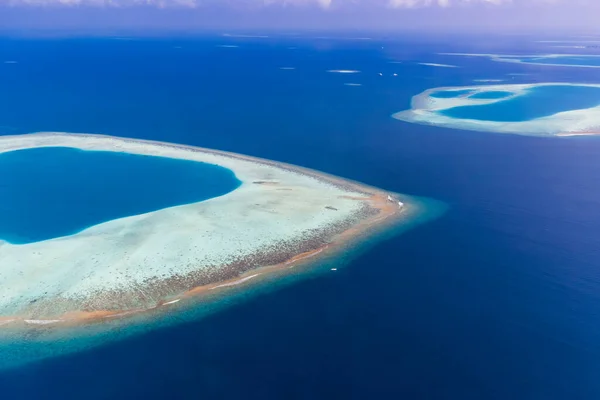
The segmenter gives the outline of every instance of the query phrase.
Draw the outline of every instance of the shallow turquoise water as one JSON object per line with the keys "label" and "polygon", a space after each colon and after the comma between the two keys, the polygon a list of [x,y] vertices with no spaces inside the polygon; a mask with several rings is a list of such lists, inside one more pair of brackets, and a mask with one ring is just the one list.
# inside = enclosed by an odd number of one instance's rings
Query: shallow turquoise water
{"label": "shallow turquoise water", "polygon": [[54,147],[22,150],[0,154],[0,239],[16,244],[25,244],[73,234],[91,226],[115,219],[154,211],[169,207],[197,202],[223,195],[236,189],[241,183],[231,170],[210,164],[169,158],[100,151],[86,151],[68,148]]}
{"label": "shallow turquoise water", "polygon": [[566,66],[571,65],[600,66],[600,56],[596,57],[588,57],[568,56],[566,57],[543,58],[539,57],[528,57],[519,59],[523,62],[533,63],[540,64],[557,64]]}
{"label": "shallow turquoise water", "polygon": [[439,112],[449,117],[460,119],[470,119],[501,122],[520,122],[548,116],[561,112],[594,107],[600,105],[600,87],[556,85],[557,86],[541,86],[532,88],[522,95],[507,100],[484,105],[464,106],[454,107]]}
{"label": "shallow turquoise water", "polygon": [[512,95],[513,93],[505,91],[485,91],[487,92],[482,92],[471,95],[469,98],[474,99],[498,99],[508,97]]}
{"label": "shallow turquoise water", "polygon": [[470,93],[474,91],[472,90],[446,90],[444,91],[440,91],[430,94],[431,97],[436,98],[454,98],[469,94]]}

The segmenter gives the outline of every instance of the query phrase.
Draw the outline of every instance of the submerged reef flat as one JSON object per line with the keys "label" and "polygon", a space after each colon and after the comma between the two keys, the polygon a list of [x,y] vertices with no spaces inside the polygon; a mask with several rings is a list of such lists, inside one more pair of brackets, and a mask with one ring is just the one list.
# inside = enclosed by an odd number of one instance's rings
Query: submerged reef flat
{"label": "submerged reef flat", "polygon": [[0,137],[0,153],[40,147],[61,147],[148,155],[196,161],[220,166],[231,170],[242,183],[238,188],[224,195],[203,201],[112,220],[95,225],[70,236],[18,245],[0,241],[0,326],[29,329],[69,326],[109,320],[169,308],[176,303],[245,284],[275,271],[282,271],[333,253],[357,239],[399,220],[410,218],[414,204],[391,193],[299,167],[237,154],[181,145],[96,135],[57,133],[39,133],[27,135]]}
{"label": "submerged reef flat", "polygon": [[563,136],[596,135],[600,134],[600,84],[540,83],[542,84],[505,84],[478,86],[452,87],[444,87],[429,89],[413,97],[410,110],[401,111],[393,115],[395,119],[413,123],[426,124],[458,129],[538,136]]}
{"label": "submerged reef flat", "polygon": [[600,68],[600,55],[586,54],[552,54],[530,55],[512,55],[490,54],[464,53],[438,53],[441,55],[452,56],[475,57],[484,57],[497,62],[502,62],[550,66],[563,67],[598,68]]}

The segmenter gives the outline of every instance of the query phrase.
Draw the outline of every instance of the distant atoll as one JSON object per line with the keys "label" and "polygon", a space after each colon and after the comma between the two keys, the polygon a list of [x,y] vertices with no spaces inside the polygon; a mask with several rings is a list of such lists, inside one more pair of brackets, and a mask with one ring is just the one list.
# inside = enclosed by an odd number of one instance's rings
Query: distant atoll
{"label": "distant atoll", "polygon": [[600,134],[600,84],[542,83],[538,84],[507,84],[432,88],[413,97],[410,109],[393,114],[394,118],[408,122],[458,129],[537,136],[565,136],[596,135]]}
{"label": "distant atoll", "polygon": [[242,183],[238,188],[222,196],[196,203],[167,208],[145,214],[117,219],[96,225],[70,236],[21,245],[0,242],[0,324],[3,328],[32,329],[79,325],[163,310],[171,310],[176,303],[184,303],[217,292],[249,284],[277,271],[281,272],[335,253],[351,243],[398,222],[412,219],[418,212],[417,202],[410,198],[299,167],[232,153],[174,144],[96,135],[56,133],[39,133],[27,135],[0,137],[0,153],[29,148],[60,147],[141,154],[199,161],[231,169]]}
{"label": "distant atoll", "polygon": [[493,61],[501,62],[527,64],[560,67],[598,68],[600,68],[600,55],[590,54],[549,54],[527,55],[514,55],[492,54],[468,53],[439,53],[439,55],[470,57],[483,57],[488,58]]}

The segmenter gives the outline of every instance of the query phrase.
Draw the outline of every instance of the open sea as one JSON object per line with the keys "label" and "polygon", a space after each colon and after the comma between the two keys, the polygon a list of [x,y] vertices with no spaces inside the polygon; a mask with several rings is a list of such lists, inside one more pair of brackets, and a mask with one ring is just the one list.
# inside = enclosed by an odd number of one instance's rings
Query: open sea
{"label": "open sea", "polygon": [[[484,57],[448,57],[438,52],[513,54],[544,54],[558,51],[532,37],[434,37],[416,38],[371,36],[367,41],[362,33],[317,38],[313,35],[267,35],[263,37],[212,36],[171,38],[0,39],[0,135],[11,135],[40,131],[86,132],[182,143],[247,154],[308,167],[392,191],[442,200],[449,208],[443,216],[397,236],[381,239],[341,269],[244,297],[207,316],[131,336],[88,349],[0,371],[0,399],[425,399],[598,400],[600,391],[600,138],[544,138],[454,130],[406,123],[391,118],[391,114],[410,108],[411,97],[429,88],[478,84],[474,80],[503,79],[507,83],[565,82],[600,83],[600,69],[496,62]],[[456,65],[450,68],[417,63]],[[357,73],[338,73],[331,70],[353,70]]]}

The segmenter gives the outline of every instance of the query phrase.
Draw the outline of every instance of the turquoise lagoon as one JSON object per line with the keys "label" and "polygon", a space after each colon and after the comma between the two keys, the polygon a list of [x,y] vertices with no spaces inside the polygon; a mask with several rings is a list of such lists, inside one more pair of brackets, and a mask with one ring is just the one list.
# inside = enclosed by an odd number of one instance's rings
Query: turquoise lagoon
{"label": "turquoise lagoon", "polygon": [[444,90],[436,92],[431,93],[430,97],[439,98],[457,98],[462,96],[466,96],[473,92],[474,91],[469,89],[467,90]]}
{"label": "turquoise lagoon", "polygon": [[440,55],[453,56],[480,57],[488,58],[493,61],[502,62],[530,64],[539,65],[569,67],[600,68],[600,55],[588,54],[551,54],[529,55],[512,55],[490,54],[453,53],[439,53]]}
{"label": "turquoise lagoon", "polygon": [[14,151],[0,154],[0,239],[15,244],[26,244],[74,234],[94,225],[120,218],[147,213],[170,207],[198,202],[223,195],[236,189],[241,183],[231,170],[218,166],[199,162],[162,157],[103,151],[90,151],[59,147],[50,147]]}
{"label": "turquoise lagoon", "polygon": [[408,122],[434,125],[459,129],[528,135],[551,136],[591,135],[600,133],[600,84],[541,83],[539,84],[508,84],[462,87],[448,87],[428,89],[412,98],[411,109],[394,114],[394,118]]}
{"label": "turquoise lagoon", "polygon": [[482,92],[478,92],[468,97],[471,99],[499,99],[508,97],[513,95],[513,93],[512,92],[502,91],[486,91]]}
{"label": "turquoise lagoon", "polygon": [[[591,108],[600,105],[600,87],[584,86],[556,85],[558,86],[539,86],[528,89],[508,99],[487,104],[461,106],[449,108],[439,112],[453,118],[505,122],[522,122],[553,115],[561,112]],[[502,99],[514,94],[506,91],[483,91],[471,96],[470,99]]]}
{"label": "turquoise lagoon", "polygon": [[590,55],[549,55],[540,57],[539,56],[514,58],[516,60],[523,63],[548,65],[563,66],[593,67],[600,67],[600,56]]}

